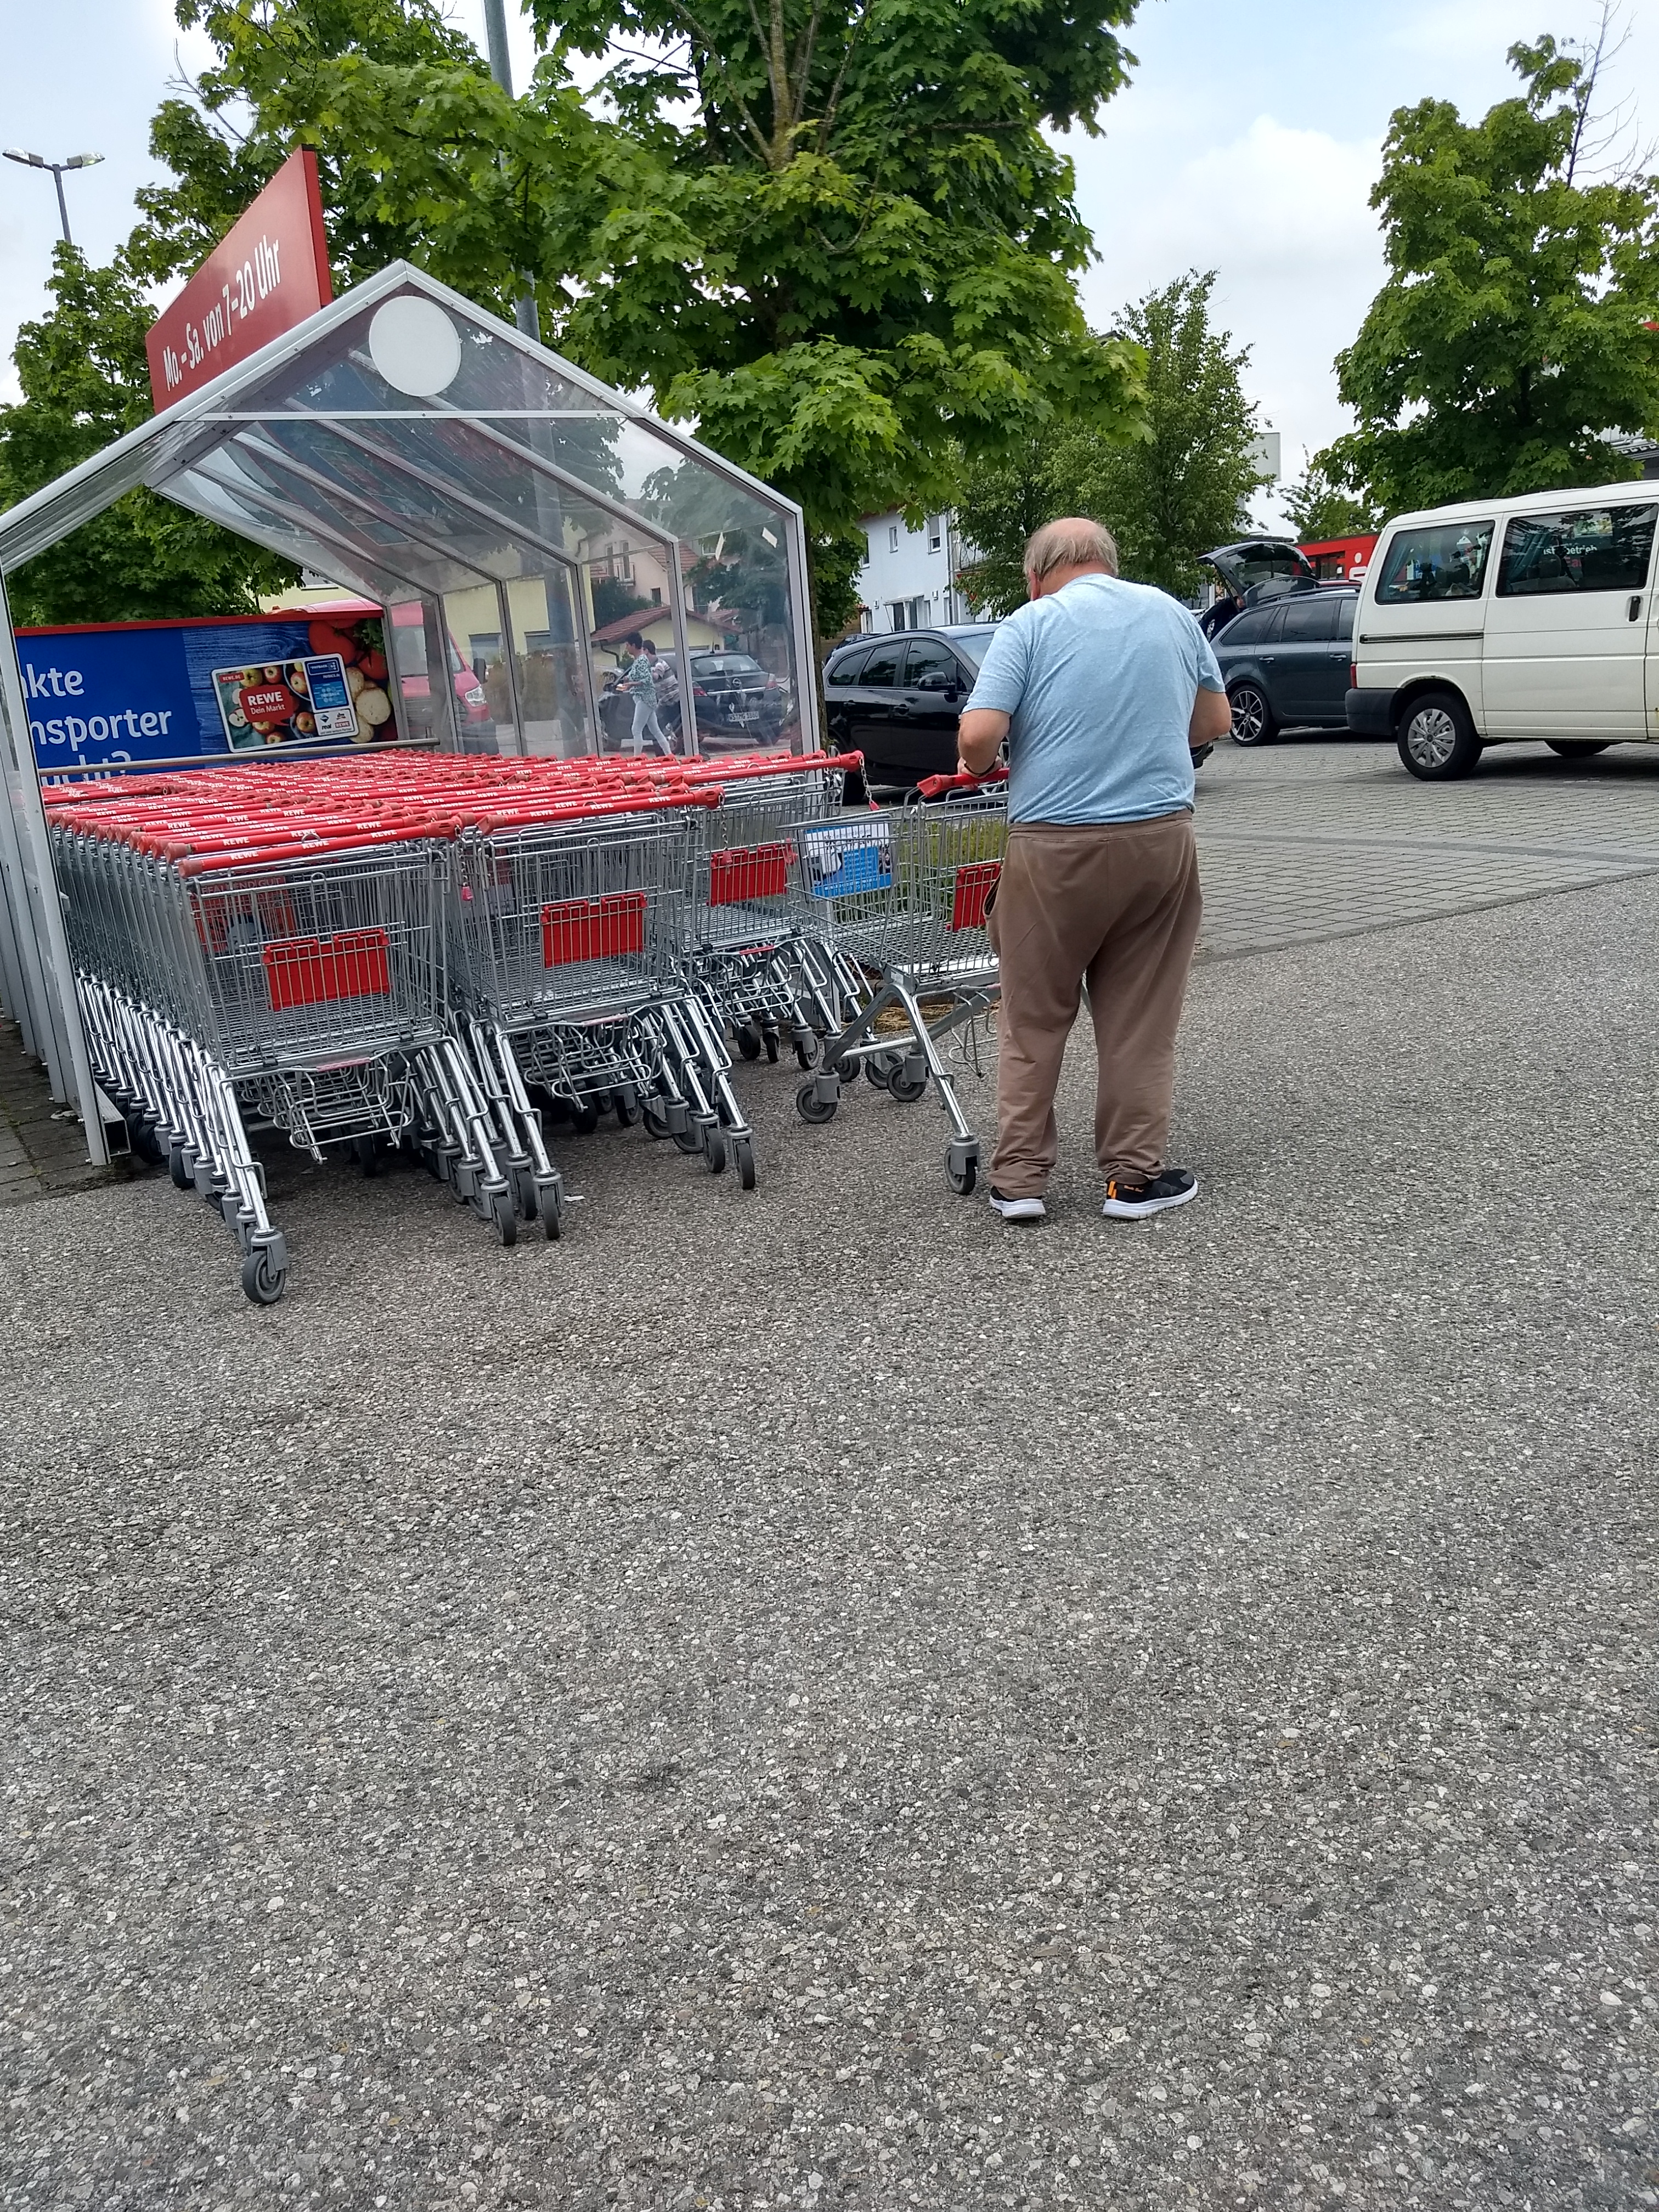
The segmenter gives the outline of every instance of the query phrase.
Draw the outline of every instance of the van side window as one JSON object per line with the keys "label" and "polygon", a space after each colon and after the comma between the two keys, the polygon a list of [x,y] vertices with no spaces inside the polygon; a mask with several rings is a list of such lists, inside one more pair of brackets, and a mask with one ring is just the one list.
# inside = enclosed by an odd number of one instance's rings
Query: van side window
{"label": "van side window", "polygon": [[1494,530],[1493,523],[1488,520],[1413,528],[1400,532],[1390,542],[1384,555],[1376,603],[1383,605],[1407,605],[1480,598]]}
{"label": "van side window", "polygon": [[1512,518],[1507,526],[1497,588],[1500,596],[1641,590],[1646,581],[1659,507],[1650,503]]}

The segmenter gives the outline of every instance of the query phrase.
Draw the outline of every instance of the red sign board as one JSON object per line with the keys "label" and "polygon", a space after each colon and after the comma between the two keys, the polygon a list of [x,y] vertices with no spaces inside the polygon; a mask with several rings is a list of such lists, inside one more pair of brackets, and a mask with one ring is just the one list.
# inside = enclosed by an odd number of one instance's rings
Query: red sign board
{"label": "red sign board", "polygon": [[315,155],[307,149],[293,153],[150,330],[146,342],[155,406],[158,413],[302,321],[332,298]]}

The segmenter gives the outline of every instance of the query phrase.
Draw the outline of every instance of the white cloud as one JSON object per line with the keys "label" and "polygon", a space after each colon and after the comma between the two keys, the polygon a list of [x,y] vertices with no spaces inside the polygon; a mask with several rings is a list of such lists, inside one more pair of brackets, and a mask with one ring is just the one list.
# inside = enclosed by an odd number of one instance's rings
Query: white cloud
{"label": "white cloud", "polygon": [[[1246,387],[1283,438],[1286,473],[1299,472],[1303,448],[1317,449],[1347,425],[1334,390],[1333,358],[1353,337],[1384,272],[1378,222],[1367,201],[1381,161],[1377,142],[1342,143],[1319,130],[1290,127],[1262,113],[1229,143],[1202,143],[1185,157],[1156,159],[1162,118],[1071,149],[1078,167],[1079,205],[1094,229],[1100,257],[1081,287],[1091,320],[1103,327],[1123,303],[1194,267],[1218,270],[1214,304],[1217,320],[1252,352]],[[1113,221],[1114,210],[1127,204],[1135,209],[1133,226]],[[1156,190],[1133,191],[1133,179],[1155,175]]]}

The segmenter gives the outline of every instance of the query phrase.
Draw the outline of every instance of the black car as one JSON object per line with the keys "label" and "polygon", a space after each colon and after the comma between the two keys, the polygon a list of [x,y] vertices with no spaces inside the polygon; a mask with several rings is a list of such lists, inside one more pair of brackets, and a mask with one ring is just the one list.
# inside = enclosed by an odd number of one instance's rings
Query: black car
{"label": "black car", "polygon": [[1265,744],[1287,726],[1346,727],[1346,702],[1358,592],[1334,586],[1297,590],[1246,610],[1227,623],[1212,642],[1231,705],[1233,738],[1241,745]]}
{"label": "black car", "polygon": [[767,671],[750,655],[730,648],[694,651],[689,656],[693,684],[699,744],[701,750],[746,750],[775,743],[793,711],[793,694],[787,681]]}
{"label": "black car", "polygon": [[988,623],[884,633],[856,639],[834,653],[825,666],[825,692],[829,740],[836,750],[858,750],[865,754],[867,787],[909,787],[927,775],[956,770],[958,717],[996,625]]}
{"label": "black car", "polygon": [[[707,647],[689,655],[696,702],[699,749],[703,751],[744,751],[775,744],[793,712],[793,692],[787,682],[771,674],[750,655],[731,649]],[[599,703],[606,749],[626,750],[631,743],[634,700],[619,675],[608,678]],[[677,664],[667,659],[667,680],[658,684],[656,707],[659,725],[680,751],[681,716]]]}

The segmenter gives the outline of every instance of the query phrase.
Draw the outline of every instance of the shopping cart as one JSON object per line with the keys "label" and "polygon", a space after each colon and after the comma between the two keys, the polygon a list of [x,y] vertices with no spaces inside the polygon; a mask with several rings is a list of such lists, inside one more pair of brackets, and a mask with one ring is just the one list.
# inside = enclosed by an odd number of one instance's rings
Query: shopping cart
{"label": "shopping cart", "polygon": [[720,765],[720,805],[696,821],[691,894],[684,915],[684,964],[721,1041],[729,1032],[744,1060],[778,1059],[781,1036],[787,1034],[803,1069],[817,1063],[819,1038],[841,1026],[842,1006],[824,981],[825,964],[815,936],[820,918],[803,872],[796,826],[840,805],[846,774],[862,759],[854,754],[757,759]]}
{"label": "shopping cart", "polygon": [[174,1180],[214,1203],[239,1240],[244,1290],[259,1304],[282,1297],[289,1266],[286,1242],[266,1212],[264,1176],[248,1141],[250,1114],[320,1160],[326,1146],[349,1146],[362,1157],[378,1144],[434,1130],[455,1187],[509,1243],[515,1237],[514,1198],[483,1106],[459,1081],[445,1001],[443,903],[447,842],[442,825],[409,810],[319,809],[298,817],[276,785],[243,798],[200,781],[192,792],[117,793],[51,806],[49,815],[90,1054],[98,1079],[124,1114],[139,1152],[167,1160]]}
{"label": "shopping cart", "polygon": [[945,1170],[952,1189],[967,1195],[977,1182],[980,1144],[963,1110],[945,1054],[981,1071],[981,1036],[1000,993],[998,966],[985,925],[1007,843],[1006,798],[1003,778],[928,778],[912,805],[800,825],[797,832],[810,890],[825,916],[826,933],[842,972],[862,983],[851,1018],[824,1048],[823,1064],[797,1091],[797,1109],[808,1122],[827,1122],[838,1109],[843,1079],[862,1068],[868,1080],[902,1103],[920,1099],[931,1079],[951,1126]]}
{"label": "shopping cart", "polygon": [[452,994],[476,1065],[524,1119],[534,1089],[563,1105],[582,1127],[609,1109],[625,1123],[640,1115],[653,1134],[670,1136],[718,1173],[734,1152],[744,1185],[753,1182],[752,1137],[722,1074],[709,1071],[720,1054],[681,966],[690,885],[694,817],[720,805],[720,786],[617,784],[609,776],[517,811],[511,805],[480,818],[460,834],[450,911]]}

